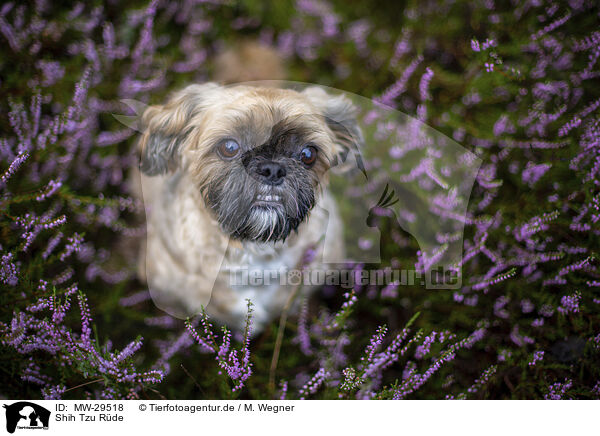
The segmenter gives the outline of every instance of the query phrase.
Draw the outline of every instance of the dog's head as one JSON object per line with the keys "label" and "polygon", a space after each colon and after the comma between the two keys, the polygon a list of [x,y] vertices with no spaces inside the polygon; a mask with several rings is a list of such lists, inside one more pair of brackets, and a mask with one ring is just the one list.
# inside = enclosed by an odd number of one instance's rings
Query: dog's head
{"label": "dog's head", "polygon": [[320,88],[312,87],[300,92],[282,89],[240,86],[222,87],[213,83],[201,85],[192,85],[175,94],[166,105],[149,107],[142,116],[144,131],[141,141],[141,170],[147,175],[157,175],[177,171],[187,172],[197,187],[205,204],[212,212],[224,232],[237,239],[267,242],[283,240],[306,219],[328,179],[327,171],[343,164],[349,153],[358,148],[361,136],[355,117],[355,108],[345,96],[331,96]]}

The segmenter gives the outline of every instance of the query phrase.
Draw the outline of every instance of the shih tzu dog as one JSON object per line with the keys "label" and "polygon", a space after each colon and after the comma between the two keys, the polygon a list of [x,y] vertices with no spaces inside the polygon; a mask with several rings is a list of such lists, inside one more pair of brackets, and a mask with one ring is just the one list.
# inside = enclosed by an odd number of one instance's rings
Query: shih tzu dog
{"label": "shih tzu dog", "polygon": [[[293,286],[280,280],[280,275],[301,265],[307,252],[312,252],[309,269],[324,268],[327,261],[343,258],[343,228],[334,201],[327,188],[330,169],[340,168],[361,138],[355,117],[355,109],[346,96],[333,96],[318,87],[309,87],[302,91],[262,86],[233,85],[223,86],[212,82],[189,86],[173,95],[166,104],[147,108],[142,117],[143,133],[139,142],[142,189],[147,213],[147,234],[145,251],[140,258],[140,274],[147,283],[156,304],[174,316],[183,317],[195,315],[204,308],[211,317],[235,329],[243,328],[247,310],[247,298],[253,303],[253,323],[255,332],[281,313]],[[235,274],[243,273],[255,277],[266,271],[278,273],[269,280],[231,281]]]}

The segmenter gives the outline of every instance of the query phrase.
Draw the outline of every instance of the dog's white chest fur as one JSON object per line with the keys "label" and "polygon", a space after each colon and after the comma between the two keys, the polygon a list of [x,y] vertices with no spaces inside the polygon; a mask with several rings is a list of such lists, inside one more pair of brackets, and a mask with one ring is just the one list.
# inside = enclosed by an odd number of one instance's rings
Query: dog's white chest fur
{"label": "dog's white chest fur", "polygon": [[[253,319],[256,324],[261,325],[269,321],[273,314],[279,311],[285,304],[292,289],[288,283],[288,275],[298,268],[302,262],[303,250],[301,244],[290,248],[282,244],[276,245],[267,243],[263,244],[250,243],[245,245],[242,249],[235,247],[228,248],[220,273],[229,281],[236,302],[231,311],[232,316],[228,316],[230,322],[241,328],[239,321],[247,314],[247,300],[251,301],[253,305]],[[216,297],[221,290],[215,289],[212,296]]]}

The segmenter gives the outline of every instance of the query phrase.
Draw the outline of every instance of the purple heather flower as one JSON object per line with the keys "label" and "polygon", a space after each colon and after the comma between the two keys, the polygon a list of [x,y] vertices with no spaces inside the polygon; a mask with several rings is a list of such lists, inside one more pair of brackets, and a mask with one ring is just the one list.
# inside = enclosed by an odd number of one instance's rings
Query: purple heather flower
{"label": "purple heather flower", "polygon": [[542,318],[537,318],[531,322],[531,326],[534,327],[540,327],[544,325],[544,319]]}
{"label": "purple heather flower", "polygon": [[330,375],[324,368],[320,368],[310,380],[303,385],[299,391],[299,399],[304,400],[308,394],[309,395],[316,393],[319,388],[323,385]]}
{"label": "purple heather flower", "polygon": [[305,355],[309,356],[313,354],[313,351],[311,345],[311,341],[307,323],[308,309],[308,301],[305,299],[302,304],[302,307],[298,321],[298,326],[297,335],[294,341],[300,345],[300,349]]}
{"label": "purple heather flower", "polygon": [[429,92],[429,85],[434,74],[433,70],[429,67],[427,67],[425,72],[422,76],[420,81],[419,86],[420,97],[421,101],[426,101],[431,99]]}
{"label": "purple heather flower", "polygon": [[390,87],[383,93],[381,97],[377,98],[376,101],[384,105],[392,107],[394,106],[393,101],[399,96],[406,91],[406,85],[408,81],[413,74],[420,63],[422,62],[423,58],[422,56],[418,56],[418,57],[414,59],[404,71],[400,78]]}
{"label": "purple heather flower", "polygon": [[38,201],[42,201],[53,195],[62,185],[62,182],[59,180],[51,180],[46,187],[42,193],[36,197],[37,202]]}
{"label": "purple heather flower", "polygon": [[530,366],[535,366],[537,362],[543,360],[544,355],[544,351],[538,351],[534,352],[532,359],[528,364]]}
{"label": "purple heather flower", "polygon": [[365,351],[365,355],[361,357],[361,361],[363,364],[368,366],[373,360],[376,351],[382,343],[383,339],[387,332],[387,326],[380,326],[377,331],[372,337]]}
{"label": "purple heather flower", "polygon": [[7,254],[3,255],[0,264],[0,280],[1,282],[10,286],[15,286],[18,282],[18,276],[19,270],[18,266],[12,260],[13,256],[11,252]]}
{"label": "purple heather flower", "polygon": [[540,164],[536,165],[529,162],[526,167],[522,173],[522,178],[523,182],[528,184],[531,187],[550,169],[552,165],[548,164]]}
{"label": "purple heather flower", "polygon": [[581,292],[576,292],[575,294],[563,296],[561,299],[561,305],[557,308],[558,312],[564,315],[571,313],[576,313],[580,311],[579,305],[581,298]]}
{"label": "purple heather flower", "polygon": [[[42,394],[45,400],[57,400],[61,399],[67,388],[63,385],[55,385],[57,386],[52,386],[45,388],[42,389]],[[38,383],[41,384],[46,384],[44,383]]]}
{"label": "purple heather flower", "polygon": [[548,400],[559,400],[563,399],[567,392],[572,386],[572,380],[566,378],[563,383],[558,382],[553,384],[548,387],[548,391],[545,395],[544,398]]}
{"label": "purple heather flower", "polygon": [[522,299],[520,303],[522,312],[525,313],[531,313],[535,308],[535,307],[532,302],[528,299]]}
{"label": "purple heather flower", "polygon": [[246,381],[252,374],[252,364],[250,361],[250,343],[252,312],[252,305],[248,300],[248,312],[244,336],[240,350],[235,350],[231,349],[231,333],[225,326],[223,329],[223,335],[221,345],[217,345],[213,329],[205,313],[201,314],[200,321],[203,327],[204,334],[198,333],[194,326],[190,321],[186,321],[186,327],[188,331],[204,351],[215,353],[218,364],[228,375],[233,382],[232,392],[243,388]]}
{"label": "purple heather flower", "polygon": [[51,61],[39,60],[36,65],[40,69],[42,73],[43,77],[41,84],[44,87],[48,87],[58,82],[63,77],[65,73],[65,69],[60,63],[55,61]]}
{"label": "purple heather flower", "polygon": [[504,349],[500,351],[497,358],[499,362],[504,362],[512,356],[512,352],[506,349]]}
{"label": "purple heather flower", "polygon": [[288,382],[286,381],[282,381],[280,384],[281,389],[280,400],[285,400],[287,395],[288,389]]}
{"label": "purple heather flower", "polygon": [[67,238],[67,243],[64,251],[60,256],[60,260],[63,261],[73,253],[79,251],[81,247],[81,242],[83,241],[83,237],[75,232],[72,236]]}
{"label": "purple heather flower", "polygon": [[[454,398],[459,400],[466,399],[469,394],[474,394],[480,390],[484,386],[488,383],[491,377],[496,373],[497,369],[497,365],[491,365],[490,367],[483,371],[479,378],[468,388],[466,392],[462,392]],[[446,399],[455,399],[451,396],[447,396]]]}
{"label": "purple heather flower", "polygon": [[0,187],[6,184],[8,180],[29,157],[29,155],[27,152],[23,152],[16,157],[15,157],[13,161],[8,168],[0,178]]}

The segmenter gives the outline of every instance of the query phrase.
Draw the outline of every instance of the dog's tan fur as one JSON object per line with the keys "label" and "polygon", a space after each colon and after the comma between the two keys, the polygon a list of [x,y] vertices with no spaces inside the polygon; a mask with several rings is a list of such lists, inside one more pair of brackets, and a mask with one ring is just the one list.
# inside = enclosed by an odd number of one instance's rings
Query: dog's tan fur
{"label": "dog's tan fur", "polygon": [[285,67],[279,54],[272,48],[254,41],[249,40],[239,43],[236,47],[227,49],[218,56],[215,61],[214,76],[217,81],[227,84],[247,82],[261,80],[282,80],[286,78],[286,74]]}

